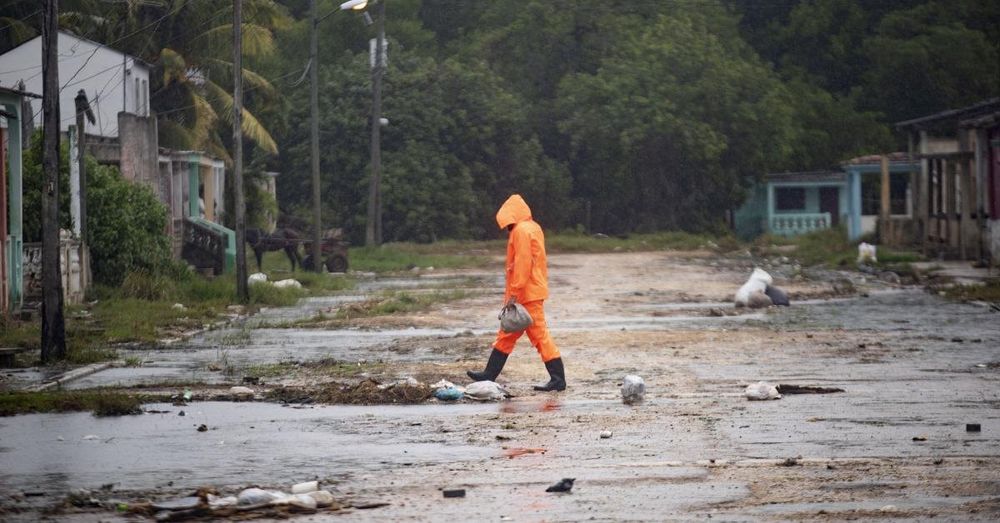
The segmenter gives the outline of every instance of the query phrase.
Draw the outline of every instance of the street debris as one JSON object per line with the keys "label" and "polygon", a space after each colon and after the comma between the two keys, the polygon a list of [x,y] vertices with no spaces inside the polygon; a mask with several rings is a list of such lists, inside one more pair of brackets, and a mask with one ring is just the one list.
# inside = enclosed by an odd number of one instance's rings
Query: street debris
{"label": "street debris", "polygon": [[805,386],[785,384],[779,384],[776,388],[778,393],[782,395],[789,394],[825,394],[846,392],[843,389],[839,388],[812,386]]}
{"label": "street debris", "polygon": [[562,480],[546,489],[546,492],[560,492],[567,493],[572,490],[575,478],[563,478]]}
{"label": "street debris", "polygon": [[492,381],[485,380],[471,383],[465,389],[464,396],[476,401],[499,401],[509,397],[508,391],[501,385]]}
{"label": "street debris", "polygon": [[744,393],[748,400],[760,401],[781,399],[781,395],[775,386],[763,381],[758,382],[747,386]]}
{"label": "street debris", "polygon": [[252,285],[256,283],[264,283],[268,281],[268,278],[266,274],[260,272],[252,274],[248,277],[248,284]]}
{"label": "street debris", "polygon": [[778,287],[772,285],[768,285],[765,290],[765,293],[774,305],[779,306],[790,306],[790,302],[786,292]]}
{"label": "street debris", "polygon": [[858,246],[858,251],[857,264],[863,264],[871,262],[873,263],[877,263],[876,246],[862,241]]}
{"label": "street debris", "polygon": [[443,496],[446,498],[458,498],[465,497],[466,493],[466,489],[443,489]]}
{"label": "street debris", "polygon": [[766,308],[774,305],[770,297],[763,291],[754,291],[749,296],[746,306],[752,309]]}
{"label": "street debris", "polygon": [[197,431],[200,432],[205,432],[209,429],[208,428],[206,424],[201,424],[197,427]]}
{"label": "street debris", "polygon": [[644,400],[645,388],[644,380],[636,375],[625,375],[621,389],[622,401],[626,404],[631,405],[640,403]]}
{"label": "street debris", "polygon": [[290,288],[301,289],[303,288],[302,284],[298,281],[294,279],[283,279],[285,280],[280,280],[273,283],[274,287],[279,288]]}
{"label": "street debris", "polygon": [[305,482],[296,484],[292,486],[291,493],[294,494],[304,494],[317,491],[319,490],[318,481],[313,481]]}
{"label": "street debris", "polygon": [[755,268],[748,280],[740,288],[736,293],[734,301],[736,307],[740,307],[749,306],[751,295],[757,292],[764,293],[768,285],[773,284],[773,279],[771,275],[759,268]]}
{"label": "street debris", "polygon": [[246,397],[247,396],[253,397],[255,393],[253,389],[243,386],[234,386],[229,389],[229,392],[236,396]]}
{"label": "street debris", "polygon": [[603,439],[608,439],[612,437],[613,433],[609,430],[605,430],[600,433],[600,438]]}
{"label": "street debris", "polygon": [[182,303],[176,303],[172,305],[172,309],[176,310],[183,311],[187,309]]}
{"label": "street debris", "polygon": [[410,404],[421,403],[432,396],[433,390],[425,384],[417,382],[413,384],[405,380],[391,384],[391,386],[385,387],[374,379],[367,379],[355,385],[345,384],[333,382],[316,387],[301,387],[287,386],[273,388],[266,393],[266,398],[273,401],[304,404],[315,403],[363,405],[386,404]]}
{"label": "street debris", "polygon": [[970,423],[966,424],[966,432],[981,432],[981,424],[979,423]]}
{"label": "street debris", "polygon": [[456,401],[462,399],[464,392],[453,386],[451,387],[444,387],[436,389],[434,393],[435,398],[442,401]]}
{"label": "street debris", "polygon": [[927,441],[928,437],[925,435],[921,435],[917,436],[913,436],[912,441],[923,442],[923,441]]}

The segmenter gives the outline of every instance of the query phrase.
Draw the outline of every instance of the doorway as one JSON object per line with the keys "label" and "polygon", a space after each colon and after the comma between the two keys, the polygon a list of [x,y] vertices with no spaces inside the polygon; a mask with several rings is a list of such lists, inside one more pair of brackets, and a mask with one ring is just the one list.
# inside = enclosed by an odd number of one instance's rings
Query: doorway
{"label": "doorway", "polygon": [[837,227],[839,224],[840,214],[839,195],[840,189],[837,187],[819,187],[820,205],[820,213],[830,213],[831,221],[831,227]]}

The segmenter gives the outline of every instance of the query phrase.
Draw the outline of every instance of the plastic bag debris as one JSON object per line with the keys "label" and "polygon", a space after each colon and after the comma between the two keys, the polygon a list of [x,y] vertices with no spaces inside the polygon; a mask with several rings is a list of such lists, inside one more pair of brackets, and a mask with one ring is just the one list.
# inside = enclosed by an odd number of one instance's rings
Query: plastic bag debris
{"label": "plastic bag debris", "polygon": [[496,401],[505,399],[509,395],[505,388],[497,383],[492,381],[479,381],[470,384],[466,387],[465,394],[469,399],[480,401]]}
{"label": "plastic bag debris", "polygon": [[780,399],[781,395],[775,386],[763,381],[758,382],[747,386],[744,393],[748,400],[755,400],[759,401]]}
{"label": "plastic bag debris", "polygon": [[266,504],[274,502],[283,496],[271,491],[267,491],[259,488],[247,488],[239,493],[237,496],[237,501],[238,505],[243,506]]}
{"label": "plastic bag debris", "polygon": [[454,387],[443,387],[435,390],[434,397],[442,401],[457,401],[463,397],[463,392]]}
{"label": "plastic bag debris", "polygon": [[291,288],[302,289],[303,287],[301,283],[294,279],[287,279],[274,282],[273,285],[278,288]]}
{"label": "plastic bag debris", "polygon": [[779,306],[790,306],[790,302],[786,292],[781,289],[772,285],[768,285],[765,290],[765,293],[774,305]]}
{"label": "plastic bag debris", "polygon": [[640,377],[636,375],[626,375],[623,380],[623,384],[621,388],[622,399],[625,404],[636,404],[643,401],[645,392],[645,387],[644,380]]}
{"label": "plastic bag debris", "polygon": [[758,291],[762,293],[766,290],[767,286],[773,284],[773,279],[770,274],[758,268],[755,268],[748,280],[740,287],[735,296],[734,302],[737,307],[747,306],[750,299],[751,294]]}
{"label": "plastic bag debris", "polygon": [[770,307],[773,303],[770,297],[763,291],[755,291],[750,294],[746,307],[754,309]]}
{"label": "plastic bag debris", "polygon": [[252,274],[248,277],[248,284],[252,285],[256,283],[264,283],[268,281],[268,278],[266,274],[260,272]]}
{"label": "plastic bag debris", "polygon": [[527,310],[513,298],[502,308],[498,318],[500,320],[501,328],[504,332],[520,332],[532,325],[533,320]]}
{"label": "plastic bag debris", "polygon": [[291,491],[292,494],[304,494],[312,492],[319,490],[318,481],[309,481],[307,482],[299,483],[292,486]]}
{"label": "plastic bag debris", "polygon": [[335,500],[334,496],[328,491],[324,490],[317,490],[319,491],[310,492],[305,494],[312,498],[316,501],[318,507],[326,507],[330,506],[334,504]]}
{"label": "plastic bag debris", "polygon": [[858,254],[857,263],[861,264],[870,262],[877,263],[876,246],[863,242],[858,245]]}

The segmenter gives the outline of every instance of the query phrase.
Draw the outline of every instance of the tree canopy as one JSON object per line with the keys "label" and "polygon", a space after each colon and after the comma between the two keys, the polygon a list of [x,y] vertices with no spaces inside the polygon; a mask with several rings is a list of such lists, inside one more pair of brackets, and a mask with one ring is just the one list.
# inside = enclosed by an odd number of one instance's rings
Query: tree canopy
{"label": "tree canopy", "polygon": [[[511,192],[521,192],[544,227],[611,232],[662,229],[712,230],[722,226],[726,211],[739,207],[748,185],[768,171],[828,168],[856,155],[890,151],[902,145],[892,131],[893,122],[1000,96],[1000,3],[975,0],[791,0],[786,2],[618,0],[386,0],[389,59],[384,85],[383,186],[385,240],[431,241],[444,238],[487,238],[496,235],[492,214]],[[161,138],[166,144],[205,149],[225,157],[232,146],[226,128],[231,109],[231,17],[227,1],[114,2],[65,0],[62,23],[148,60],[156,66],[153,106],[159,116]],[[245,0],[247,112],[244,122],[251,169],[278,171],[279,206],[284,213],[310,214],[308,81],[309,1]],[[367,196],[372,78],[368,60],[368,41],[375,33],[356,12],[340,12],[338,0],[319,0],[319,57],[322,197],[326,227],[343,227],[355,241],[363,237]],[[31,36],[38,23],[30,2],[4,2],[0,16],[0,50]]]}

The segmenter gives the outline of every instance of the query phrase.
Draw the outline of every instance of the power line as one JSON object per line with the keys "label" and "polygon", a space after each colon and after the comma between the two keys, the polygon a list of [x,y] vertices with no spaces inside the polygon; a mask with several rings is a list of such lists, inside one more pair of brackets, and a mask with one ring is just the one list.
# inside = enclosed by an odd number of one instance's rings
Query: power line
{"label": "power line", "polygon": [[15,22],[12,22],[5,26],[0,29],[2,31],[7,29],[15,25],[19,22],[24,22],[38,14],[42,12],[42,8],[32,13],[27,15],[24,17],[19,19]]}

